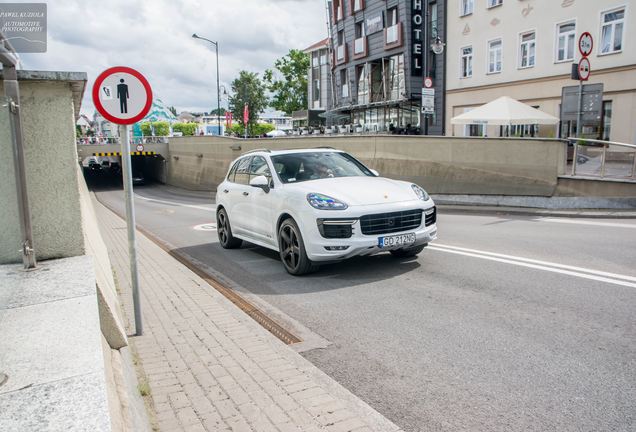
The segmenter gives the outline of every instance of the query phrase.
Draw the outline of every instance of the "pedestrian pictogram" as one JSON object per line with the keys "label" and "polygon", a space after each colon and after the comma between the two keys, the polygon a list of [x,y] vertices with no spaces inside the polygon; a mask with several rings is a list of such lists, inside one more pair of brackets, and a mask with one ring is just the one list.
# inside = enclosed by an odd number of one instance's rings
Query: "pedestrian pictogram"
{"label": "pedestrian pictogram", "polygon": [[132,68],[120,66],[108,69],[100,74],[95,83],[92,94],[95,107],[107,120],[117,124],[124,125],[134,124],[144,118],[152,104],[152,90],[146,78],[140,73]]}

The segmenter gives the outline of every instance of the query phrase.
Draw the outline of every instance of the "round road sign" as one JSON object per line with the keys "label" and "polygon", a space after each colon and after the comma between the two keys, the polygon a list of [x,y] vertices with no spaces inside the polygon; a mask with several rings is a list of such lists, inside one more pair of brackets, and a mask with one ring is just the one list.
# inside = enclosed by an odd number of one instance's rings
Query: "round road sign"
{"label": "round road sign", "polygon": [[580,35],[578,43],[579,50],[582,56],[585,57],[589,56],[591,54],[593,47],[593,40],[592,36],[589,32],[585,32]]}
{"label": "round road sign", "polygon": [[580,60],[578,67],[579,79],[582,81],[586,81],[589,79],[591,72],[591,67],[589,59],[585,57]]}
{"label": "round road sign", "polygon": [[433,81],[431,77],[426,77],[424,80],[424,87],[427,88],[432,88],[433,86]]}
{"label": "round road sign", "polygon": [[115,124],[126,125],[134,124],[144,118],[152,104],[152,91],[148,82],[142,74],[129,67],[118,66],[106,70],[98,76],[93,87],[92,96],[95,107],[105,119]]}
{"label": "round road sign", "polygon": [[144,150],[144,146],[142,144],[138,144],[136,147],[136,150],[139,152],[143,152]]}

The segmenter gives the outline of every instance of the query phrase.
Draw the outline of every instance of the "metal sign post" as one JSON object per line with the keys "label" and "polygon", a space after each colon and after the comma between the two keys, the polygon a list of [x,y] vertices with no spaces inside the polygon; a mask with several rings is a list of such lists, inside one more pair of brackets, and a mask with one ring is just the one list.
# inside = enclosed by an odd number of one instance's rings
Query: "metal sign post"
{"label": "metal sign post", "polygon": [[134,208],[132,178],[130,139],[127,125],[119,125],[119,131],[121,146],[121,158],[123,167],[123,180],[126,209],[128,244],[133,301],[136,335],[140,337],[143,333],[143,326],[141,316],[141,311],[139,289],[139,279],[137,265],[136,221]]}
{"label": "metal sign post", "polygon": [[578,109],[576,131],[577,138],[581,138],[582,127],[583,101],[583,81],[587,81],[589,79],[591,68],[588,56],[592,51],[593,47],[593,40],[592,35],[588,32],[583,32],[579,38],[578,43],[578,47],[581,57],[578,66],[579,91],[578,102]]}
{"label": "metal sign post", "polygon": [[136,336],[142,336],[143,330],[140,300],[136,245],[136,226],[133,196],[130,138],[128,125],[133,124],[143,119],[148,112],[152,104],[152,91],[148,82],[142,74],[135,70],[127,67],[114,67],[103,72],[99,75],[94,84],[92,94],[95,107],[107,120],[119,125],[119,134],[121,142],[121,156],[123,167],[123,179],[125,198],[129,256]]}

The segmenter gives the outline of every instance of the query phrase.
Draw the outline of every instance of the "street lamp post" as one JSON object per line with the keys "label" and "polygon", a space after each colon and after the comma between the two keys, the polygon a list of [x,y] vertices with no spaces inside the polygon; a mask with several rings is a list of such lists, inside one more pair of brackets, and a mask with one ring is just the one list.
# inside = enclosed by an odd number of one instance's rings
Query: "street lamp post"
{"label": "street lamp post", "polygon": [[220,96],[219,73],[219,67],[218,46],[218,42],[213,41],[203,37],[199,37],[195,32],[192,36],[193,38],[198,39],[204,40],[214,45],[216,53],[216,69],[217,91],[217,123],[219,130],[219,136],[221,131],[220,120]]}
{"label": "street lamp post", "polygon": [[[428,0],[424,2],[425,13],[424,28],[424,40],[425,52],[423,66],[424,64],[424,71],[425,77],[429,76],[428,64],[429,54],[429,50],[433,52],[436,55],[443,53],[445,44],[441,40],[440,36],[435,34],[435,41],[429,45],[429,21],[430,15],[429,8],[429,4]],[[424,114],[424,135],[428,135],[428,114]]]}

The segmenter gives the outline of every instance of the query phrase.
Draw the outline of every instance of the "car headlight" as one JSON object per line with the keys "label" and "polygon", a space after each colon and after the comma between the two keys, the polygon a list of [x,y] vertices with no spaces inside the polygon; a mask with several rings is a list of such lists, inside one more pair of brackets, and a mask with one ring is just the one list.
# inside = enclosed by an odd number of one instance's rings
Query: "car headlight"
{"label": "car headlight", "polygon": [[322,194],[316,193],[309,193],[306,198],[309,204],[313,207],[317,209],[324,210],[344,210],[348,208],[348,205],[338,200],[328,196]]}
{"label": "car headlight", "polygon": [[428,201],[430,198],[428,194],[424,189],[419,186],[415,184],[412,184],[411,186],[413,190],[420,200],[424,201]]}

